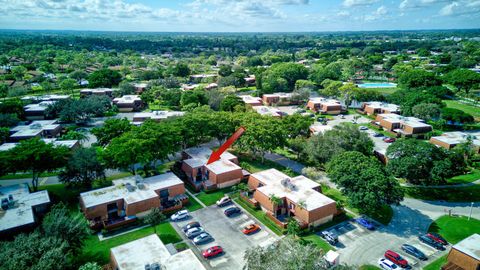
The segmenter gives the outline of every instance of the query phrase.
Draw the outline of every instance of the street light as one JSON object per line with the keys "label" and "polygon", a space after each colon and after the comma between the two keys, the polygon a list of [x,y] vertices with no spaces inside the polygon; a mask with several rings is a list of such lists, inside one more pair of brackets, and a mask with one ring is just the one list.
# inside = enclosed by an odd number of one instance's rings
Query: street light
{"label": "street light", "polygon": [[472,219],[471,218],[473,208],[474,202],[471,202],[471,206],[469,215],[468,220]]}

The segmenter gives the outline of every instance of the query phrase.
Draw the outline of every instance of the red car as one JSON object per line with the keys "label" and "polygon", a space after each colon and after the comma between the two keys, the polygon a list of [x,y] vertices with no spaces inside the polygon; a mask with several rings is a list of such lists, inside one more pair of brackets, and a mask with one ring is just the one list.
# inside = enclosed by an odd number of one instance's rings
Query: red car
{"label": "red car", "polygon": [[395,138],[384,138],[383,141],[387,143],[391,143],[395,142]]}
{"label": "red car", "polygon": [[256,224],[251,224],[243,228],[242,232],[247,235],[250,234],[257,232],[259,229],[260,231],[260,226]]}
{"label": "red car", "polygon": [[443,237],[436,233],[428,233],[427,236],[436,242],[437,242],[443,245],[448,245],[448,243]]}
{"label": "red car", "polygon": [[204,258],[211,258],[223,253],[223,248],[219,246],[213,246],[203,251],[203,253],[202,254]]}
{"label": "red car", "polygon": [[403,268],[404,268],[408,267],[408,263],[407,260],[406,260],[397,253],[393,251],[389,250],[387,250],[384,255],[386,259],[387,259],[398,265]]}

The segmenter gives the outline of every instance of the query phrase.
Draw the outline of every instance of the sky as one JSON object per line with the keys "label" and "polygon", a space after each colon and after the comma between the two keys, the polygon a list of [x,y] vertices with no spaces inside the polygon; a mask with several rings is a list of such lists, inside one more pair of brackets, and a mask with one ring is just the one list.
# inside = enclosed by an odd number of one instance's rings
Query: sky
{"label": "sky", "polygon": [[63,0],[0,0],[0,29],[73,30],[180,32],[290,32],[337,31],[394,30],[441,29],[457,29],[480,28],[480,0],[270,0]]}

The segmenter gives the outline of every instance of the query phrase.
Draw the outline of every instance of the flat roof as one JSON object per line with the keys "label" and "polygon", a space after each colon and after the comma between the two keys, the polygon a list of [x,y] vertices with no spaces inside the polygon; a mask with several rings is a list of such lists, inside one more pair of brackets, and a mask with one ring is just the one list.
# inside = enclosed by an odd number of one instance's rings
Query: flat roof
{"label": "flat roof", "polygon": [[278,93],[267,94],[263,94],[263,97],[273,97],[290,98],[292,95],[292,93],[280,92],[276,92]]}
{"label": "flat roof", "polygon": [[274,195],[280,198],[287,198],[297,204],[301,202],[305,204],[305,209],[309,211],[325,206],[332,203],[336,203],[334,200],[317,191],[312,189],[321,186],[312,180],[302,175],[291,178],[285,174],[275,169],[269,169],[250,175],[252,176],[260,181],[264,184],[262,187],[257,188],[257,190],[268,196]]}
{"label": "flat roof", "polygon": [[[112,181],[113,185],[109,187],[102,188],[82,193],[80,195],[85,207],[87,208],[123,199],[128,204],[134,203],[156,197],[159,195],[154,191],[163,189],[183,183],[176,175],[171,172],[143,179],[139,176],[132,176]],[[131,186],[133,190],[129,192],[127,186]]]}
{"label": "flat roof", "polygon": [[[79,141],[77,140],[58,140],[55,138],[42,138],[41,140],[48,144],[48,143],[52,143],[55,146],[65,146],[69,148],[71,148],[75,146]],[[19,143],[5,143],[1,145],[0,146],[0,151],[7,151],[15,147]]]}
{"label": "flat roof", "polygon": [[45,111],[49,105],[53,104],[56,102],[54,101],[43,101],[37,104],[29,104],[23,107],[26,112],[35,111]]}
{"label": "flat roof", "polygon": [[79,92],[82,93],[102,93],[113,92],[113,89],[109,88],[97,88],[93,89],[87,88],[88,89],[83,89]]}
{"label": "flat roof", "polygon": [[395,112],[393,111],[399,112],[401,107],[395,104],[386,103],[384,102],[373,101],[371,102],[366,102],[365,105],[376,109],[380,109],[387,110],[391,112]]}
{"label": "flat roof", "polygon": [[56,129],[61,126],[58,124],[56,124],[56,120],[41,120],[37,121],[33,121],[31,124],[27,125],[20,125],[15,127],[11,129],[11,132],[15,132],[9,137],[29,137],[41,135],[41,133],[45,130],[52,130]]}
{"label": "flat roof", "polygon": [[154,111],[150,112],[145,112],[135,113],[133,117],[134,119],[137,118],[147,118],[151,119],[156,120],[166,119],[170,117],[181,116],[182,116],[186,113],[185,112],[179,111]]}
{"label": "flat roof", "polygon": [[337,100],[333,99],[329,99],[322,97],[313,97],[315,98],[310,98],[309,101],[315,104],[322,104],[327,106],[331,106],[336,105],[334,106],[341,105],[341,103]]}
{"label": "flat roof", "polygon": [[43,204],[49,203],[50,199],[48,193],[46,190],[30,193],[27,184],[19,184],[10,186],[0,187],[0,200],[3,199],[8,198],[9,194],[13,196],[13,202],[11,207],[5,211],[5,210],[0,209],[0,231],[15,228],[17,227],[34,223],[35,219],[32,207]]}
{"label": "flat roof", "polygon": [[113,101],[118,104],[132,104],[137,101],[141,101],[141,99],[139,95],[124,95],[124,96],[116,98]]}
{"label": "flat roof", "polygon": [[431,127],[431,125],[425,123],[424,120],[414,117],[407,117],[392,113],[387,113],[385,114],[379,114],[378,116],[387,121],[393,123],[401,123],[401,124],[413,127]]}
{"label": "flat roof", "polygon": [[450,145],[454,145],[466,142],[469,137],[472,139],[472,143],[477,146],[480,146],[480,130],[477,131],[465,132],[456,131],[452,132],[446,132],[441,135],[442,136],[435,136],[430,138],[433,139],[446,143]]}
{"label": "flat roof", "polygon": [[254,97],[250,95],[241,95],[239,96],[243,101],[243,102],[248,104],[257,103],[261,103],[262,101],[263,100],[259,97]]}
{"label": "flat roof", "polygon": [[112,248],[111,253],[115,260],[120,270],[144,270],[146,265],[154,263],[158,263],[162,265],[167,269],[172,270],[185,270],[187,269],[204,270],[205,268],[193,252],[189,249],[183,251],[172,255],[165,246],[156,234],[152,234],[143,238]]}
{"label": "flat roof", "polygon": [[477,260],[480,260],[480,235],[478,234],[474,234],[466,238],[453,246],[453,248]]}
{"label": "flat roof", "polygon": [[218,175],[223,173],[235,170],[241,170],[241,167],[230,161],[225,159],[221,159],[219,160],[214,162],[210,164],[206,165],[206,168]]}
{"label": "flat roof", "polygon": [[[193,148],[188,148],[184,150],[183,150],[186,154],[190,156],[192,158],[182,161],[184,162],[191,167],[194,168],[200,167],[206,165],[207,162],[209,158],[212,153],[212,150],[206,147],[191,147]],[[223,160],[229,160],[234,159],[237,157],[227,151],[226,151],[219,157]],[[211,165],[214,163],[210,164]]]}
{"label": "flat roof", "polygon": [[333,128],[332,126],[315,123],[310,126],[310,130],[316,135],[322,133],[326,132],[324,131],[332,130]]}
{"label": "flat roof", "polygon": [[256,106],[252,108],[261,115],[282,116],[282,112],[278,109],[272,107],[266,106]]}

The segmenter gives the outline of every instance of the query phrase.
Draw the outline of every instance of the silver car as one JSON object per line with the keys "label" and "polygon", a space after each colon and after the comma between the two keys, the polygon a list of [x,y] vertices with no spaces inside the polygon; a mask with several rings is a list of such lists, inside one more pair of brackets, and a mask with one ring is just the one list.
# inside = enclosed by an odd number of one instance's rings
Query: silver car
{"label": "silver car", "polygon": [[190,228],[186,233],[186,236],[190,239],[191,239],[205,232],[205,230],[201,227]]}

